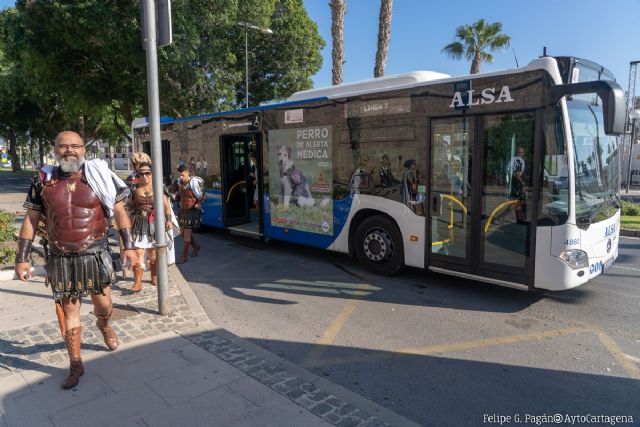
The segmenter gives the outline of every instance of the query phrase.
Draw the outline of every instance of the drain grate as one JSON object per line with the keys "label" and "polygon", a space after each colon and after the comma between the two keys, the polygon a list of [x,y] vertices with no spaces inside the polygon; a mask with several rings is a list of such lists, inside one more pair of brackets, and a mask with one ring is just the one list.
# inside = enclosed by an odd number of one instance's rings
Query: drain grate
{"label": "drain grate", "polygon": [[118,307],[113,307],[112,314],[110,320],[119,320],[134,316],[140,314],[138,310],[133,307],[129,306],[122,306]]}

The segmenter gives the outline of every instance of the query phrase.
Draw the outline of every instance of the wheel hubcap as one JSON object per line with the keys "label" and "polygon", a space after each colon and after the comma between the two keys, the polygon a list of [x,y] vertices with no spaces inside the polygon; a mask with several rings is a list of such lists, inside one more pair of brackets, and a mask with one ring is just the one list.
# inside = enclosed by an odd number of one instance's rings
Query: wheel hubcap
{"label": "wheel hubcap", "polygon": [[375,228],[368,231],[366,234],[363,242],[364,252],[368,259],[375,262],[384,262],[392,256],[393,252],[393,244],[389,234],[384,230],[379,228]]}

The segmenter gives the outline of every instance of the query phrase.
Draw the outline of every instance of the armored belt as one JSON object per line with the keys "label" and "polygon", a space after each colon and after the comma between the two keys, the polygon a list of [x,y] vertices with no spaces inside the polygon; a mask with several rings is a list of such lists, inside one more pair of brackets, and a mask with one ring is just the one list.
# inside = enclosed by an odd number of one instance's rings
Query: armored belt
{"label": "armored belt", "polygon": [[80,253],[62,252],[54,248],[49,251],[46,268],[47,272],[47,285],[51,285],[54,299],[59,300],[66,297],[77,298],[87,295],[91,292],[97,294],[104,294],[104,288],[115,282],[115,275],[111,255],[108,250],[106,238],[96,242],[87,250]]}

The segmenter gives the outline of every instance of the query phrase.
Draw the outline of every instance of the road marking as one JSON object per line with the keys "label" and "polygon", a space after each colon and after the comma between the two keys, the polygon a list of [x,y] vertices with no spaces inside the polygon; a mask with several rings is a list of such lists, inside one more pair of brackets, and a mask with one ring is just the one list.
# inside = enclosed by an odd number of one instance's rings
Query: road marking
{"label": "road marking", "polygon": [[456,343],[447,343],[425,347],[411,348],[400,350],[401,353],[406,354],[418,355],[440,353],[471,349],[499,345],[511,344],[526,341],[548,339],[562,336],[587,332],[586,328],[578,327],[574,327],[559,330],[539,331],[528,334],[495,337]]}
{"label": "road marking", "polygon": [[[355,309],[360,300],[363,295],[354,294],[348,302],[344,306],[342,310],[326,330],[323,335],[315,344],[302,361],[301,366],[315,366],[323,355],[328,345],[332,344],[336,337],[344,326],[344,325]],[[361,286],[370,286],[365,284],[364,284]]]}
{"label": "road marking", "polygon": [[614,340],[602,331],[594,327],[585,325],[585,326],[538,332],[529,334],[497,337],[454,343],[445,343],[436,345],[405,349],[389,352],[347,357],[342,357],[319,360],[305,360],[302,365],[306,368],[336,365],[386,359],[403,355],[425,355],[445,353],[479,348],[497,345],[503,345],[535,340],[549,339],[574,334],[591,333],[595,335],[606,349],[618,362],[631,378],[640,379],[640,369],[637,365],[640,359],[624,353]]}
{"label": "road marking", "polygon": [[612,267],[617,269],[621,269],[635,271],[640,272],[640,269],[631,267],[627,267],[619,266],[614,264]]}
{"label": "road marking", "polygon": [[286,290],[290,290],[310,292],[314,292],[332,294],[340,294],[339,290],[323,288],[318,288],[298,286],[280,284],[276,283],[262,283],[255,286],[255,287],[260,288],[265,288]]}
{"label": "road marking", "polygon": [[[304,367],[315,367],[337,365],[349,363],[354,363],[366,361],[386,359],[403,355],[424,355],[444,353],[485,347],[499,345],[503,345],[521,342],[554,338],[567,335],[578,334],[594,331],[583,327],[573,327],[564,329],[545,331],[540,331],[529,334],[497,337],[453,343],[446,343],[422,347],[402,349],[397,351],[356,356],[332,358],[321,360],[305,360],[302,365]],[[304,363],[309,361],[309,365]]]}
{"label": "road marking", "polygon": [[381,288],[373,286],[366,284],[357,284],[341,282],[321,281],[306,281],[298,280],[283,279],[275,281],[278,283],[301,284],[315,286],[322,286],[343,289],[352,289],[361,291],[364,290],[381,290]]}
{"label": "road marking", "polygon": [[606,334],[602,331],[596,328],[592,328],[592,332],[597,336],[600,341],[604,346],[613,356],[628,374],[633,378],[640,379],[640,369],[636,364],[638,359],[624,353],[620,347]]}
{"label": "road marking", "polygon": [[[354,296],[365,296],[371,293],[366,291],[374,291],[382,289],[366,284],[356,284],[339,282],[317,281],[308,281],[284,279],[280,279],[272,283],[262,283],[255,286],[258,288],[265,288],[286,290],[312,292],[331,294],[339,294],[341,293]],[[300,285],[307,285],[305,286],[298,286]]]}
{"label": "road marking", "polygon": [[623,356],[639,364],[640,364],[640,358],[632,356],[632,355],[627,354],[623,354]]}

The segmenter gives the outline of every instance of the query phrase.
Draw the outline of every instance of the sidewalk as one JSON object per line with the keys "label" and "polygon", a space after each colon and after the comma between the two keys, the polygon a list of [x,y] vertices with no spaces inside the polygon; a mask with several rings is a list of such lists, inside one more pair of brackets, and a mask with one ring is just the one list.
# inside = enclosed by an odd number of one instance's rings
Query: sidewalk
{"label": "sidewalk", "polygon": [[82,305],[84,375],[76,388],[65,392],[59,385],[68,372],[68,359],[60,336],[50,291],[39,276],[27,284],[14,280],[0,283],[0,426],[36,425],[41,426],[99,426],[103,425],[148,426],[358,426],[416,425],[402,417],[239,338],[211,323],[191,290],[176,267],[169,268],[171,312],[166,318],[157,314],[157,292],[146,279],[142,293],[131,294],[131,281],[121,281],[113,287],[114,319],[113,325],[121,344],[115,352],[107,352],[95,322],[90,301]]}
{"label": "sidewalk", "polygon": [[625,187],[623,182],[623,186],[620,191],[620,196],[622,200],[627,200],[636,203],[640,203],[640,187],[638,186],[632,186],[630,187],[628,193]]}

